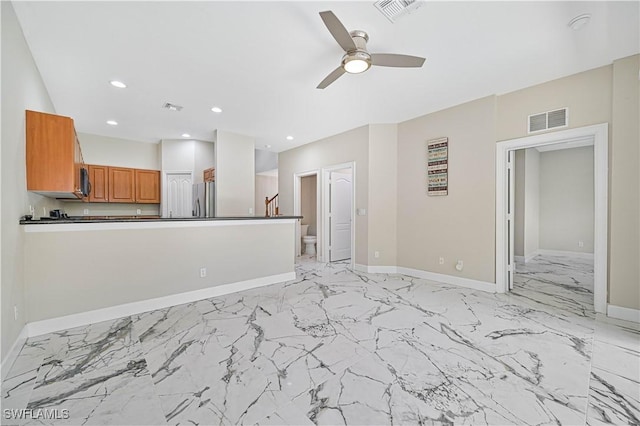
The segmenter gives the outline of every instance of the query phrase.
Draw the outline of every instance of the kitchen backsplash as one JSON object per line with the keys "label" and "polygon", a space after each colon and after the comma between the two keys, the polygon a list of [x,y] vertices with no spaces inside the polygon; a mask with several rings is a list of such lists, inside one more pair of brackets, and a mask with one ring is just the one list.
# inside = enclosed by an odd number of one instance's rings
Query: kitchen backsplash
{"label": "kitchen backsplash", "polygon": [[63,202],[61,208],[70,216],[118,216],[143,215],[147,216],[154,215],[160,215],[160,209],[158,204],[137,204],[115,203],[93,203],[71,202]]}

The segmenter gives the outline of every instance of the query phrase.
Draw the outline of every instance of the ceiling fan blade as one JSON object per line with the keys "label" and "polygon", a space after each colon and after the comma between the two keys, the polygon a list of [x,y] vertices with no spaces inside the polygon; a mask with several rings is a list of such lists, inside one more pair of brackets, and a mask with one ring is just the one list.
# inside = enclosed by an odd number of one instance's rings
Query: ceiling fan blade
{"label": "ceiling fan blade", "polygon": [[345,71],[342,66],[340,66],[337,68],[328,75],[317,87],[319,89],[323,89],[330,85],[331,84],[341,76],[345,73]]}
{"label": "ceiling fan blade", "polygon": [[371,61],[372,65],[380,66],[395,67],[422,67],[426,59],[425,58],[407,55],[397,54],[371,54]]}
{"label": "ceiling fan blade", "polygon": [[345,27],[335,15],[332,11],[322,11],[320,15],[327,28],[334,38],[343,49],[343,50],[347,51],[356,49],[357,47],[351,36]]}

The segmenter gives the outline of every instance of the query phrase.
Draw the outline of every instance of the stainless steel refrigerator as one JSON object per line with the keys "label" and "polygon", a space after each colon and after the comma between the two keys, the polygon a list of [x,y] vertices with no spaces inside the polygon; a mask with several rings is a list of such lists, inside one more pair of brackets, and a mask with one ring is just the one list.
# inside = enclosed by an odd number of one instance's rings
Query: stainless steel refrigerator
{"label": "stainless steel refrigerator", "polygon": [[193,184],[193,198],[192,217],[215,217],[215,182],[206,182],[206,183]]}

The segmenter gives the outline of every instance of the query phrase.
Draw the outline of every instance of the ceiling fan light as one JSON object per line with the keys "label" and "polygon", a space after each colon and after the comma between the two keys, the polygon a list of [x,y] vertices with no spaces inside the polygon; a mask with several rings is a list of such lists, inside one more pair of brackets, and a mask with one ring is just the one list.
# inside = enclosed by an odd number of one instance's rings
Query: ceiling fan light
{"label": "ceiling fan light", "polygon": [[371,56],[365,51],[359,50],[350,52],[349,52],[343,56],[342,61],[342,66],[344,70],[348,73],[354,74],[361,73],[369,69],[371,65]]}
{"label": "ceiling fan light", "polygon": [[361,73],[368,69],[370,65],[364,60],[360,59],[353,59],[345,61],[343,66],[346,72],[354,74]]}

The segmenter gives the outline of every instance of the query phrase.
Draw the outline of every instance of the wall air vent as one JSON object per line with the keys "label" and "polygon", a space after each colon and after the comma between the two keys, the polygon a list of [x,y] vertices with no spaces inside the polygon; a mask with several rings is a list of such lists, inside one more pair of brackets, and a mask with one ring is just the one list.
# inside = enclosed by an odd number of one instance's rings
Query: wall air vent
{"label": "wall air vent", "polygon": [[556,110],[535,114],[528,116],[528,133],[532,133],[557,128],[566,127],[568,124],[568,108],[562,108]]}
{"label": "wall air vent", "polygon": [[393,23],[399,18],[416,10],[424,4],[424,0],[379,0],[373,4],[387,19]]}
{"label": "wall air vent", "polygon": [[167,102],[163,106],[163,108],[173,111],[180,111],[184,108],[183,107],[178,105]]}

